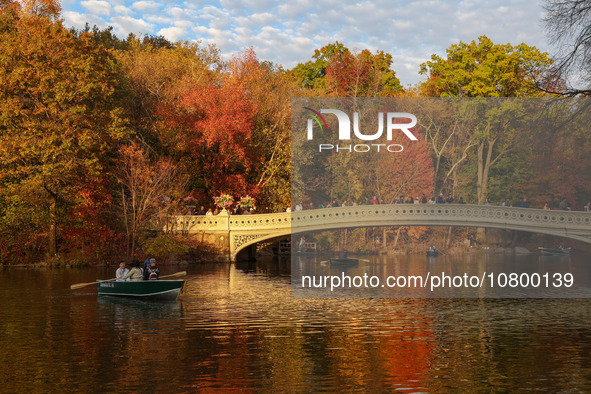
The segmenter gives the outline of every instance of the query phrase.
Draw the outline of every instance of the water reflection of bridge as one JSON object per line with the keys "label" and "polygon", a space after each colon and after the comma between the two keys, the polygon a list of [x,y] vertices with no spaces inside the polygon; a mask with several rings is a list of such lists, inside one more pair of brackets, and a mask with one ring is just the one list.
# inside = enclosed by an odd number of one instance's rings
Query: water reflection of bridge
{"label": "water reflection of bridge", "polygon": [[394,204],[390,205],[370,205],[329,208],[286,213],[262,214],[231,216],[224,212],[215,216],[177,216],[171,217],[177,231],[200,236],[225,251],[231,260],[235,260],[238,253],[261,242],[268,242],[290,235],[304,232],[361,227],[400,226],[451,226],[496,228],[554,235],[591,243],[591,212],[557,211],[484,205],[433,204]]}

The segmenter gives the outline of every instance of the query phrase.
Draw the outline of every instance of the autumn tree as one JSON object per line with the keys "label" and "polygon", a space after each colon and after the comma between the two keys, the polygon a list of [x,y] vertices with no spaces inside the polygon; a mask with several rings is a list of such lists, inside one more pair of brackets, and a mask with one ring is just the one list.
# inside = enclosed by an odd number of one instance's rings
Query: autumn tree
{"label": "autumn tree", "polygon": [[589,103],[589,98],[574,98],[548,101],[538,103],[536,110],[537,116],[529,121],[529,128],[537,131],[533,133],[526,133],[521,143],[529,152],[528,175],[518,186],[530,196],[533,204],[541,208],[546,203],[553,207],[557,207],[559,202],[564,198],[576,209],[580,209],[591,200],[591,157],[587,154],[591,148],[591,139],[588,132],[588,125],[591,121],[591,112],[587,110]]}
{"label": "autumn tree", "polygon": [[247,94],[247,99],[257,106],[253,121],[253,132],[250,141],[250,147],[260,155],[249,178],[249,183],[253,184],[261,201],[272,206],[290,206],[290,181],[291,145],[290,141],[291,123],[291,106],[290,98],[294,90],[294,86],[283,69],[268,62],[264,62],[259,60],[251,47],[231,59],[228,66],[230,73],[227,82],[238,87]]}
{"label": "autumn tree", "polygon": [[138,137],[161,154],[176,155],[175,146],[175,133],[162,125],[158,112],[162,108],[178,101],[183,94],[190,90],[203,86],[214,84],[218,78],[216,73],[222,66],[218,50],[213,46],[201,47],[198,43],[178,42],[169,47],[165,45],[154,44],[152,40],[147,40],[129,36],[126,41],[127,49],[118,54],[122,67],[122,71],[126,77],[125,89],[126,93],[124,105],[130,116],[131,127],[135,130]]}
{"label": "autumn tree", "polygon": [[[415,104],[412,112],[416,114],[417,118],[433,156],[434,168],[434,190],[455,196],[455,191],[458,185],[458,170],[467,160],[470,152],[476,143],[475,134],[471,131],[475,128],[476,112],[468,101],[460,99],[425,98],[411,102]],[[451,179],[451,187],[449,184]]]}
{"label": "autumn tree", "polygon": [[480,36],[477,42],[455,44],[446,49],[447,57],[443,58],[435,54],[431,56],[431,60],[420,65],[420,74],[427,75],[428,80],[421,85],[422,95],[434,97],[524,97],[541,96],[542,94],[537,87],[536,82],[547,67],[552,64],[552,60],[546,52],[541,52],[536,48],[522,43],[516,46],[509,44],[494,44],[487,36]]}
{"label": "autumn tree", "polygon": [[423,135],[418,128],[412,132],[419,139],[403,144],[404,148],[401,152],[373,155],[373,159],[363,165],[364,171],[360,170],[360,174],[364,174],[366,189],[371,191],[383,201],[390,204],[396,203],[400,195],[414,197],[421,197],[424,193],[427,197],[433,194],[433,188],[434,170],[430,151]]}
{"label": "autumn tree", "polygon": [[149,154],[145,148],[134,142],[121,148],[119,153],[117,179],[120,186],[120,205],[127,238],[127,253],[129,260],[135,255],[140,233],[145,230],[164,230],[168,224],[167,216],[172,213],[172,209],[180,202],[184,187],[183,177],[179,175],[177,167],[170,159],[162,158],[151,160]]}
{"label": "autumn tree", "polygon": [[290,71],[299,85],[303,88],[313,90],[323,90],[326,85],[325,74],[326,76],[326,70],[329,65],[332,58],[337,58],[349,51],[342,43],[336,41],[332,44],[328,44],[320,49],[315,49],[311,60],[305,63],[300,63]]}
{"label": "autumn tree", "polygon": [[325,71],[326,79],[326,92],[328,94],[340,97],[355,97],[390,96],[404,91],[394,71],[390,69],[392,62],[392,56],[382,51],[372,54],[369,50],[365,49],[356,55],[347,50],[343,53],[338,55],[333,55]]}
{"label": "autumn tree", "polygon": [[[47,230],[48,254],[53,257],[58,252],[59,215],[77,204],[77,196],[90,182],[99,182],[109,170],[109,158],[113,148],[125,133],[124,122],[116,103],[116,94],[119,84],[117,63],[112,54],[103,48],[94,45],[88,35],[76,37],[62,26],[59,16],[59,6],[56,1],[3,2],[0,32],[0,182],[5,203],[1,213],[5,224],[15,222],[14,216],[24,215],[19,221],[35,221],[33,214],[43,217],[45,225],[36,229],[41,234]],[[17,208],[29,204],[39,204],[34,213],[27,210],[21,211]]]}
{"label": "autumn tree", "polygon": [[186,168],[190,169],[194,185],[197,181],[203,182],[202,188],[214,194],[222,192],[241,194],[250,192],[247,177],[255,165],[258,158],[250,144],[256,109],[256,104],[249,101],[245,96],[245,92],[230,84],[212,84],[207,86],[194,88],[186,93],[173,105],[163,106],[160,113],[166,125],[176,136],[174,142],[179,152],[183,153]]}
{"label": "autumn tree", "polygon": [[318,95],[327,95],[339,97],[357,97],[390,96],[401,93],[403,89],[396,75],[395,71],[391,68],[393,61],[392,55],[379,51],[372,53],[366,49],[358,53],[354,53],[337,41],[333,44],[329,44],[314,52],[313,61],[298,64],[290,73],[301,87],[315,91]]}
{"label": "autumn tree", "polygon": [[185,169],[192,176],[189,184],[190,192],[202,197],[211,197],[216,194],[229,192],[238,195],[253,194],[267,202],[276,205],[289,204],[289,156],[290,94],[293,88],[282,69],[275,68],[272,64],[260,61],[250,48],[230,59],[219,79],[189,86],[177,99],[169,104],[162,104],[158,113],[162,120],[161,131],[169,133],[166,139],[178,154]]}
{"label": "autumn tree", "polygon": [[[428,78],[421,86],[422,94],[429,96],[456,97],[519,97],[540,96],[544,94],[537,88],[536,79],[552,62],[547,53],[540,52],[537,48],[522,44],[516,46],[495,44],[485,36],[481,36],[477,42],[455,44],[448,48],[446,59],[434,54],[431,60],[421,65],[421,74],[427,74]],[[487,107],[484,103],[479,107],[483,111],[489,110],[493,112],[478,114],[485,119],[484,123],[473,129],[469,140],[473,142],[477,152],[477,198],[479,203],[484,203],[487,197],[488,183],[492,166],[512,149],[513,143],[517,137],[515,130],[508,128],[509,122],[502,126],[503,120],[494,121],[498,127],[491,127],[493,121],[490,114],[508,114],[504,112],[499,112],[493,101],[487,101],[493,105]]]}

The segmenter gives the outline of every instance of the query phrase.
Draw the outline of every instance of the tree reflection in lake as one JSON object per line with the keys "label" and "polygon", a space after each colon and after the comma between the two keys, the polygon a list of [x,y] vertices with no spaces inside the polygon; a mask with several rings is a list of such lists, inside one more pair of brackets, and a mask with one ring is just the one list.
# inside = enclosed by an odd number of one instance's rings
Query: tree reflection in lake
{"label": "tree reflection in lake", "polygon": [[93,269],[64,271],[0,270],[0,387],[7,392],[49,391],[194,391],[200,389],[231,388],[260,389],[265,391],[344,390],[386,391],[404,389],[412,391],[512,391],[518,389],[552,391],[586,391],[591,389],[591,301],[575,299],[294,299],[290,292],[289,263],[269,260],[255,265],[215,264],[189,267],[185,294],[179,302],[153,304],[135,300],[98,297],[93,286],[72,292],[68,285],[78,282],[89,282],[108,273]]}

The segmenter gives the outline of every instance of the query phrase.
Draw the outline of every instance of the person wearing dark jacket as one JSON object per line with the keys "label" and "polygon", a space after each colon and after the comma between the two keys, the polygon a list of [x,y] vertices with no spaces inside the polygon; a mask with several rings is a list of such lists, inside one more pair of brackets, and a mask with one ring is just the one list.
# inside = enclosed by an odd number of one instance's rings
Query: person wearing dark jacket
{"label": "person wearing dark jacket", "polygon": [[144,271],[144,280],[158,280],[160,271],[158,267],[156,265],[156,259],[152,257],[149,261],[149,265]]}

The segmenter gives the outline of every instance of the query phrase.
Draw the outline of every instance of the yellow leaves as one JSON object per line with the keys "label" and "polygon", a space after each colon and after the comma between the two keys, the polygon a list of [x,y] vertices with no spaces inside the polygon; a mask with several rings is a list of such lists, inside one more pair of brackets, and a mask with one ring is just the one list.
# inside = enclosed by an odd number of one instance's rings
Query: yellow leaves
{"label": "yellow leaves", "polygon": [[537,96],[541,94],[536,88],[533,77],[537,71],[549,66],[552,62],[547,53],[540,52],[537,48],[522,44],[515,47],[509,44],[502,45],[494,44],[487,36],[480,36],[478,42],[473,41],[468,44],[461,42],[448,47],[446,60],[433,54],[431,61],[421,64],[421,74],[429,74],[429,79],[421,87],[425,95],[475,97],[496,97]]}

